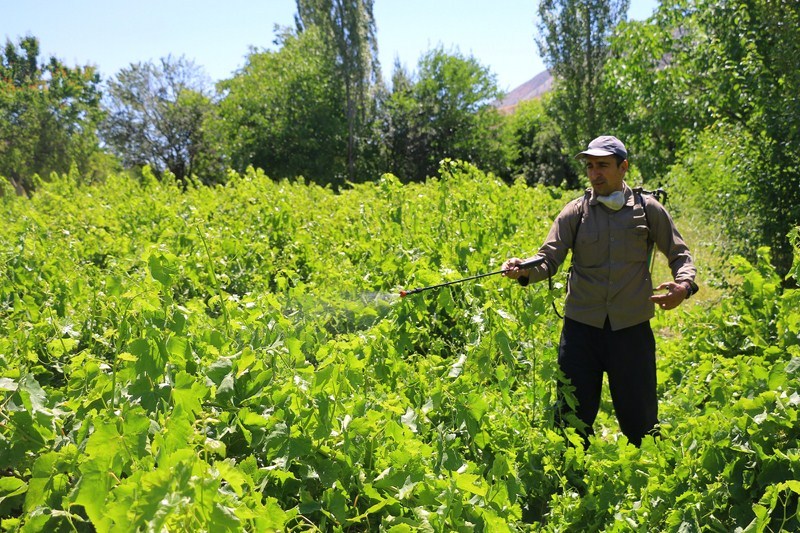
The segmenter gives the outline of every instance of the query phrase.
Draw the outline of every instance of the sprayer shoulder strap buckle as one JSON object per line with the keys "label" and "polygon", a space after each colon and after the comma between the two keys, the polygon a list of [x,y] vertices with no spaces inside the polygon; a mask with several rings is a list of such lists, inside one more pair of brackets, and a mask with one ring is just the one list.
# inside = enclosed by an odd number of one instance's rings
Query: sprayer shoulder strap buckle
{"label": "sprayer shoulder strap buckle", "polygon": [[640,187],[637,187],[632,189],[635,198],[635,202],[641,205],[644,215],[646,224],[649,232],[650,227],[649,218],[648,218],[646,201],[645,200],[645,194],[653,194],[649,191],[647,191]]}

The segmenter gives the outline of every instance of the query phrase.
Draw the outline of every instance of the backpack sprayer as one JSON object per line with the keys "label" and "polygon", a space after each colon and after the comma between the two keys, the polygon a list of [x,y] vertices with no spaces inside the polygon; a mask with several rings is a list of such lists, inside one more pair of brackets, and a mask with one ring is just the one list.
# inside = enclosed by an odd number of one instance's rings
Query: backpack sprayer
{"label": "backpack sprayer", "polygon": [[[496,271],[480,274],[439,284],[423,287],[415,288],[411,290],[401,290],[399,294],[402,297],[409,295],[418,293],[429,290],[451,285],[473,280],[489,276],[505,273],[508,271],[504,269]],[[519,264],[518,267],[521,271],[538,265],[544,262],[544,257],[540,257],[535,259],[525,262]]]}

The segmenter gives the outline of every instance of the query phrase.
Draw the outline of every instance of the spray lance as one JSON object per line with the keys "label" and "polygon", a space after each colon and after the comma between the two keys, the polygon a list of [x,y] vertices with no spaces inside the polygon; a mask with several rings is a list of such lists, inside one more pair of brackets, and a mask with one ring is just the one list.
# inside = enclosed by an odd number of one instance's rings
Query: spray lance
{"label": "spray lance", "polygon": [[[505,269],[492,272],[484,273],[456,280],[429,286],[416,288],[409,290],[401,290],[399,294],[403,297],[429,290],[460,283],[507,272]],[[518,269],[523,270],[531,268],[544,262],[544,256],[519,264]]]}

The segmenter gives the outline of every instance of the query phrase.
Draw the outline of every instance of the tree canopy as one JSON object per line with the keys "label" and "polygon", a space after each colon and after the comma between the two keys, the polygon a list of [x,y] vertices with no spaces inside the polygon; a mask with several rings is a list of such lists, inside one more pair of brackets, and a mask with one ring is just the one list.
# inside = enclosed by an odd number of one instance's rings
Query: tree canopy
{"label": "tree canopy", "polygon": [[791,228],[800,223],[800,180],[796,155],[800,150],[800,72],[793,62],[800,52],[800,4],[793,2],[774,2],[770,0],[731,0],[725,3],[708,0],[664,0],[655,15],[647,21],[624,24],[613,41],[612,56],[606,67],[607,90],[622,104],[614,127],[629,140],[645,178],[662,181],[674,166],[687,178],[675,184],[684,190],[687,202],[699,204],[710,217],[717,218],[721,212],[737,214],[721,218],[726,231],[732,238],[737,252],[753,258],[759,244],[773,247],[775,264],[785,273],[791,263],[791,247],[786,236]]}
{"label": "tree canopy", "polygon": [[444,158],[460,159],[491,168],[500,169],[504,164],[504,145],[502,141],[499,114],[491,104],[499,95],[494,74],[472,57],[466,57],[457,52],[449,53],[440,47],[430,51],[419,60],[419,71],[414,78],[396,67],[393,92],[384,106],[383,128],[388,170],[409,181],[419,181],[436,174],[440,161]]}
{"label": "tree canopy", "polygon": [[109,113],[102,127],[102,137],[114,154],[127,166],[134,167],[149,165],[158,175],[169,170],[178,180],[184,180],[194,174],[200,173],[196,165],[203,152],[208,150],[203,133],[203,125],[207,117],[212,114],[214,107],[207,80],[201,69],[188,59],[167,57],[156,63],[137,63],[121,70],[108,84],[107,108]]}
{"label": "tree canopy", "polygon": [[603,92],[603,80],[604,66],[609,57],[610,38],[617,25],[625,19],[630,0],[542,0],[539,4],[539,18],[537,43],[542,57],[555,78],[558,89],[550,102],[553,116],[558,118],[568,148],[572,153],[581,148],[601,131],[607,131],[614,121],[607,92]]}
{"label": "tree canopy", "polygon": [[373,12],[373,0],[297,0],[296,26],[300,32],[313,27],[317,28],[327,49],[333,53],[335,78],[343,87],[343,108],[347,123],[347,175],[350,180],[357,180],[357,163],[362,157],[366,142],[365,138],[375,110],[373,94],[381,79],[375,22]]}
{"label": "tree canopy", "polygon": [[81,174],[90,174],[100,150],[96,130],[102,116],[100,105],[100,79],[93,66],[69,68],[53,56],[45,63],[39,63],[39,40],[29,35],[15,44],[9,40],[0,54],[0,176],[4,176],[20,193],[34,189],[34,176],[47,177],[51,172],[66,173],[74,163]]}
{"label": "tree canopy", "polygon": [[342,105],[343,87],[338,83],[330,50],[326,47],[319,28],[311,28],[298,34],[287,31],[281,37],[281,48],[277,51],[252,51],[247,58],[246,64],[232,79],[221,82],[218,87],[225,94],[219,105],[219,130],[233,169],[242,170],[249,166],[260,168],[276,179],[303,176],[322,183],[342,184],[347,176],[347,119]]}

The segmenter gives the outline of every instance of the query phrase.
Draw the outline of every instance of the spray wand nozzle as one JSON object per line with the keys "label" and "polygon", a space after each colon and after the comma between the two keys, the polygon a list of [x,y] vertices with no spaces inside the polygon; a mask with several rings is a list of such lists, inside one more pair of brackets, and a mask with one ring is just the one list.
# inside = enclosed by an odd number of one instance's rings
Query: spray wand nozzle
{"label": "spray wand nozzle", "polygon": [[[492,272],[484,273],[464,278],[430,286],[416,288],[409,290],[401,290],[398,294],[402,297],[433,289],[451,285],[481,278],[504,273],[508,270],[505,269]],[[531,268],[544,262],[545,258],[543,257],[537,257],[537,258],[521,263],[517,267],[518,269],[523,270]]]}

